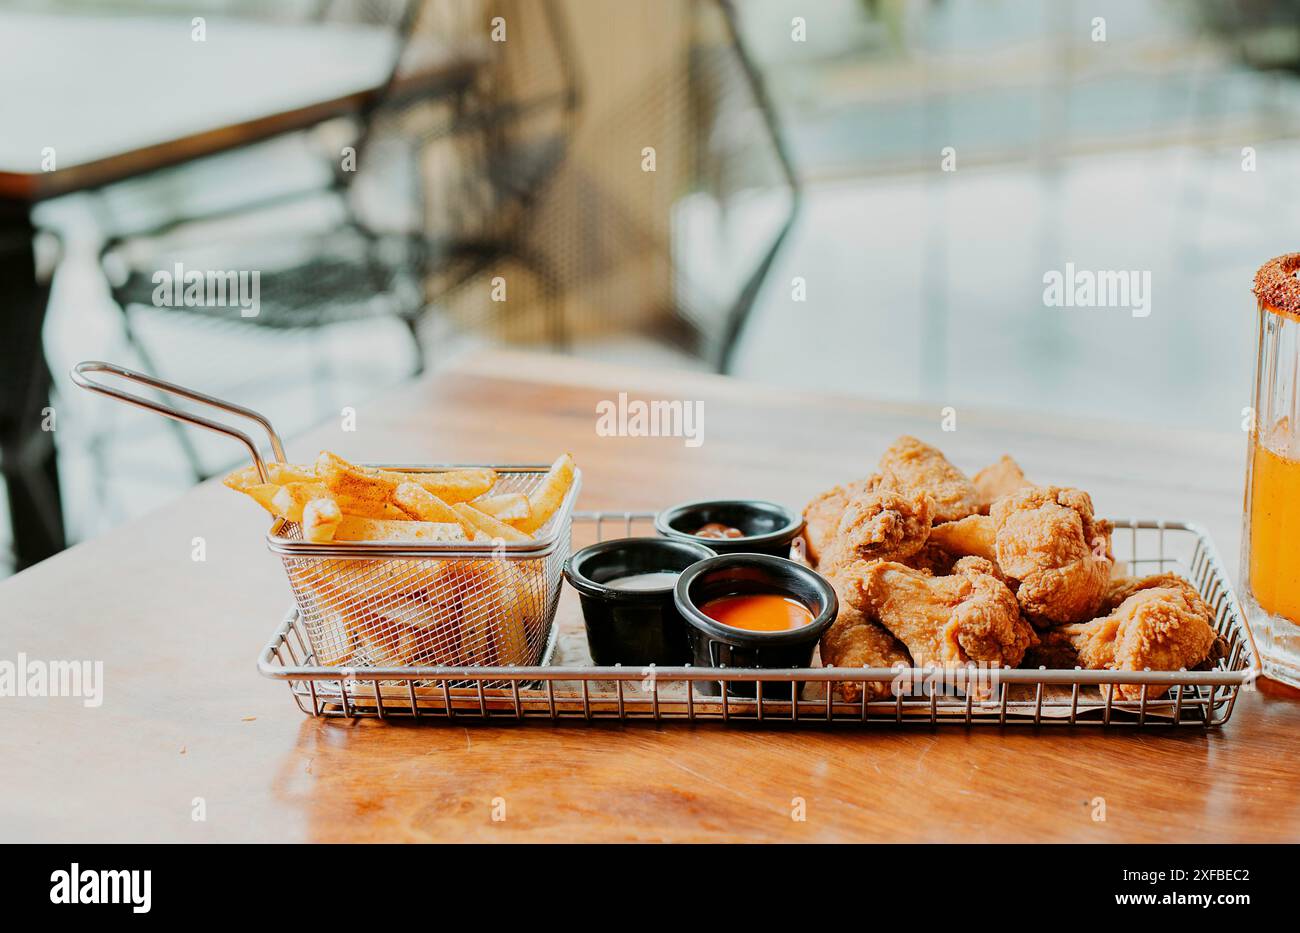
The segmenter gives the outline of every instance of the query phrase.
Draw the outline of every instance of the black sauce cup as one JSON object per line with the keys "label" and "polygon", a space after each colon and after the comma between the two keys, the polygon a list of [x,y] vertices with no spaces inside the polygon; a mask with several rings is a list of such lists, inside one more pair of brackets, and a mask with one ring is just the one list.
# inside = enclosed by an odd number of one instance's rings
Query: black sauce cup
{"label": "black sauce cup", "polygon": [[[728,554],[692,564],[678,579],[674,595],[676,606],[687,622],[693,662],[698,667],[759,668],[809,668],[817,642],[838,614],[838,600],[832,585],[823,577],[803,565],[784,558],[758,554]],[[795,598],[813,614],[813,621],[801,628],[777,632],[750,631],[722,624],[705,615],[700,606],[723,596],[771,594]],[[790,686],[783,682],[764,683],[763,697],[790,700]],[[755,686],[753,681],[729,681],[729,696],[755,697]],[[695,686],[708,696],[720,694],[719,681],[695,681]]]}
{"label": "black sauce cup", "polygon": [[[804,522],[801,516],[778,504],[762,500],[708,500],[681,504],[660,512],[655,521],[656,531],[668,538],[706,545],[719,554],[742,553],[758,553],[787,558],[793,540],[803,532]],[[711,538],[698,536],[695,531],[704,525],[715,522],[740,530],[744,536],[739,538]]]}
{"label": "black sauce cup", "polygon": [[642,573],[679,572],[716,554],[705,545],[652,537],[615,539],[592,545],[573,554],[565,564],[564,576],[579,593],[590,653],[595,665],[658,666],[686,665],[690,657],[686,622],[675,606],[673,582],[652,590],[617,589],[604,585],[612,580]]}

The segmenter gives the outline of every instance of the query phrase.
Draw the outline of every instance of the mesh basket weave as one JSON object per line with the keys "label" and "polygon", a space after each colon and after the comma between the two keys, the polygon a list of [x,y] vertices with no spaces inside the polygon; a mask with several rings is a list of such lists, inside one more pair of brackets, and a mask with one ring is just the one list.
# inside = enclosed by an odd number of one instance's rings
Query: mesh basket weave
{"label": "mesh basket weave", "polygon": [[[537,533],[533,542],[521,543],[397,545],[369,542],[323,545],[304,542],[298,524],[278,521],[267,538],[272,550],[279,553],[315,657],[323,665],[361,669],[451,666],[507,666],[539,664],[549,638],[559,597],[563,566],[569,554],[573,502],[580,482],[576,479],[560,509]],[[545,467],[500,469],[493,493],[530,492],[544,479]]]}

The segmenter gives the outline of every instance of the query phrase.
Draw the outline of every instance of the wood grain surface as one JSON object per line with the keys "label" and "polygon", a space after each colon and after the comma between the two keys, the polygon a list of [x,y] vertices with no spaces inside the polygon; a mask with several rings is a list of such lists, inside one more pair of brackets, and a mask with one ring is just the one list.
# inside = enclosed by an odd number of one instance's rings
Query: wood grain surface
{"label": "wood grain surface", "polygon": [[[0,584],[0,657],[92,659],[105,662],[104,705],[88,710],[76,699],[0,698],[0,747],[6,762],[0,837],[6,840],[413,840],[1088,841],[1293,840],[1300,836],[1300,779],[1291,754],[1300,727],[1300,706],[1283,692],[1243,692],[1230,722],[1220,730],[912,727],[871,729],[629,724],[423,725],[320,721],[301,715],[284,685],[259,678],[253,662],[290,600],[278,562],[264,547],[265,519],[256,507],[211,482],[141,519]],[[760,496],[798,505],[819,489],[866,471],[889,440],[905,430],[940,444],[961,466],[972,470],[1010,450],[1032,477],[1090,489],[1102,514],[1197,518],[1210,527],[1230,567],[1235,565],[1245,439],[959,410],[957,432],[942,433],[936,409],[769,390],[710,376],[644,372],[569,360],[492,353],[361,407],[355,434],[327,426],[289,443],[290,456],[308,460],[321,447],[373,462],[548,461],[562,448],[572,451],[585,471],[582,508],[651,508],[711,495]],[[699,399],[705,403],[704,444],[688,449],[679,438],[608,438],[595,433],[595,404],[621,391],[634,398]],[[194,537],[206,539],[207,561],[191,559]],[[204,798],[206,821],[191,819],[195,798]],[[807,819],[791,818],[802,799]]]}

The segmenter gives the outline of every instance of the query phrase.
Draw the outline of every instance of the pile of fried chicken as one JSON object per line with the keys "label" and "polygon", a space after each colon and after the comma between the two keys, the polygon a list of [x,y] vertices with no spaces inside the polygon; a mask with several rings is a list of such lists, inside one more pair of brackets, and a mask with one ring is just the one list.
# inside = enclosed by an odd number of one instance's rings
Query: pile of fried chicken
{"label": "pile of fried chicken", "polygon": [[[874,474],[819,494],[804,510],[806,551],[810,563],[832,583],[840,599],[840,613],[819,646],[823,664],[848,667],[961,666],[1083,668],[1139,671],[1189,669],[1211,663],[1221,646],[1213,626],[1213,613],[1190,583],[1169,572],[1138,579],[1117,574],[1111,547],[1111,523],[1095,517],[1091,497],[1080,489],[1032,484],[1009,455],[968,478],[936,448],[904,435],[887,448]],[[1122,699],[1139,699],[1140,685],[1118,685],[1115,692]],[[861,684],[845,683],[839,688],[847,700],[859,698]],[[887,697],[888,685],[868,682],[869,696]],[[1151,686],[1146,696],[1154,699],[1165,691]]]}

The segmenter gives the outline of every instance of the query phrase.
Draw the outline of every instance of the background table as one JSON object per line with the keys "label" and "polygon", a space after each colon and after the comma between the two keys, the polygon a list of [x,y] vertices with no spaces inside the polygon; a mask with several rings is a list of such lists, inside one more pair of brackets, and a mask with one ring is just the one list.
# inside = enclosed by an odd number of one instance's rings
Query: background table
{"label": "background table", "polygon": [[[205,41],[193,41],[190,13],[161,16],[25,14],[0,11],[0,147],[0,419],[0,460],[8,490],[19,569],[61,549],[64,542],[53,434],[39,429],[51,386],[40,345],[49,287],[36,279],[31,209],[43,199],[95,187],[318,124],[329,118],[355,112],[383,87],[390,73],[397,38],[385,29],[339,24],[282,25],[207,17]],[[398,86],[400,92],[431,93],[469,79],[481,56],[476,49],[451,50],[424,46]],[[47,150],[54,154],[53,171],[45,161]]]}
{"label": "background table", "polygon": [[[104,706],[87,710],[75,699],[0,700],[0,749],[6,762],[0,838],[32,840],[1079,840],[1086,841],[1293,840],[1300,835],[1300,775],[1292,762],[1300,704],[1244,691],[1227,726],[1211,731],[926,727],[798,730],[720,725],[422,725],[318,720],[301,715],[283,684],[258,677],[253,660],[291,601],[278,561],[264,549],[265,515],[211,482],[129,526],[70,550],[0,585],[0,655],[105,661]],[[330,426],[288,443],[290,456],[307,460],[323,447],[373,461],[546,461],[568,448],[585,471],[582,508],[654,508],[697,496],[753,495],[798,505],[825,486],[868,472],[889,440],[906,431],[937,443],[970,471],[1010,450],[1033,478],[1086,487],[1104,514],[1194,518],[1208,524],[1229,564],[1235,564],[1245,440],[1125,426],[988,415],[958,408],[956,432],[941,433],[939,410],[768,390],[718,377],[649,372],[566,360],[488,353],[359,410],[355,434]],[[704,400],[704,444],[687,449],[681,439],[597,437],[595,404],[622,391],[634,398]],[[806,800],[807,822],[790,819],[794,797]],[[206,799],[207,821],[190,819],[195,797]],[[207,562],[191,559],[196,536],[206,541]],[[505,799],[507,820],[491,820],[495,798]],[[1106,799],[1106,821],[1092,820],[1097,797]]]}

